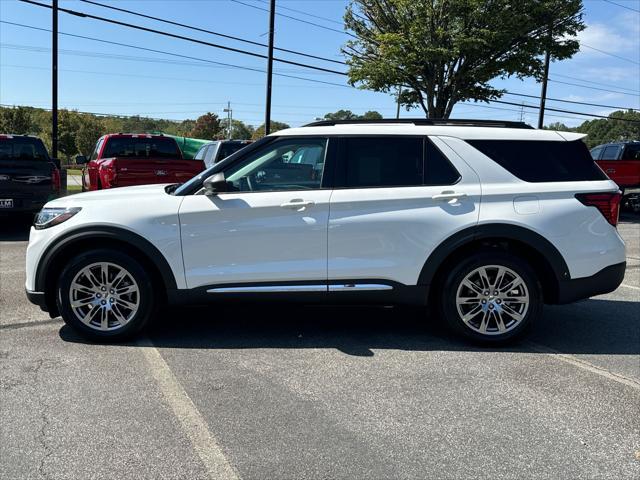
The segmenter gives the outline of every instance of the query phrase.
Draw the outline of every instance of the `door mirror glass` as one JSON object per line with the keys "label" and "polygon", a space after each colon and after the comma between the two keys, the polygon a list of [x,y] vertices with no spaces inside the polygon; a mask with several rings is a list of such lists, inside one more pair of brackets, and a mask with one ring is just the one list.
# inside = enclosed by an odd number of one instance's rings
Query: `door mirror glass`
{"label": "door mirror glass", "polygon": [[223,172],[219,172],[211,176],[204,180],[203,184],[204,190],[205,195],[215,195],[222,192],[225,192],[229,190],[227,181]]}
{"label": "door mirror glass", "polygon": [[88,161],[87,157],[83,155],[76,155],[75,159],[75,163],[78,165],[82,165],[87,163]]}

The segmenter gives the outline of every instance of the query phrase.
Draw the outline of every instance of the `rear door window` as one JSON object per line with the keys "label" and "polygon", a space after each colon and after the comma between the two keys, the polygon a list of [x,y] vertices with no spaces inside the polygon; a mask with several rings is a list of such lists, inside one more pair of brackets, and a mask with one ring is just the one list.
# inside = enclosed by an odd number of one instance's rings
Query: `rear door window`
{"label": "rear door window", "polygon": [[586,146],[581,140],[573,141],[539,141],[517,140],[469,140],[468,143],[520,179],[529,182],[550,182],[607,180],[606,176],[593,160],[589,151]]}
{"label": "rear door window", "polygon": [[174,139],[158,137],[151,138],[145,137],[113,137],[108,139],[103,156],[105,158],[109,158],[113,157],[142,159],[146,158],[163,159],[180,159],[181,155],[177,144]]}
{"label": "rear door window", "polygon": [[611,145],[613,146],[609,146],[605,147],[602,156],[601,160],[617,160],[619,156],[620,147],[615,145]]}
{"label": "rear door window", "polygon": [[461,176],[459,173],[440,150],[429,140],[426,141],[426,154],[424,180],[424,185],[451,185],[457,183]]}
{"label": "rear door window", "polygon": [[0,160],[15,160],[38,161],[49,161],[49,157],[44,145],[40,139],[27,137],[2,137],[0,140]]}
{"label": "rear door window", "polygon": [[209,145],[204,145],[206,146],[201,147],[198,151],[194,157],[194,160],[204,160],[205,155],[208,149],[209,149]]}
{"label": "rear door window", "polygon": [[341,156],[342,162],[336,178],[337,186],[343,186],[349,188],[385,187],[402,186],[419,186],[423,184],[424,163],[423,158],[423,137],[347,137],[342,140]]}
{"label": "rear door window", "polygon": [[627,145],[622,156],[622,160],[640,160],[640,144],[636,144],[632,145]]}
{"label": "rear door window", "polygon": [[603,148],[604,147],[597,147],[593,149],[592,149],[590,153],[591,153],[592,157],[594,160],[598,160],[600,155],[601,155]]}

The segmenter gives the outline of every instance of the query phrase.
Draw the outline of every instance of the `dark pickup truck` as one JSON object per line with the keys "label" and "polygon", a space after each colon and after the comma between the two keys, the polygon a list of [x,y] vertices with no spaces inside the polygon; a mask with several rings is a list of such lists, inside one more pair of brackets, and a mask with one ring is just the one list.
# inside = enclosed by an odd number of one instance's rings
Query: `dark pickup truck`
{"label": "dark pickup truck", "polygon": [[39,138],[24,135],[0,134],[0,213],[28,213],[37,212],[49,200],[59,195],[61,182],[60,171],[55,161],[50,158],[43,143]]}
{"label": "dark pickup truck", "polygon": [[175,139],[161,135],[141,134],[126,134],[120,133],[105,135],[99,139],[93,152],[89,159],[83,156],[76,157],[76,164],[85,164],[82,177],[82,191],[97,190],[125,186],[164,183],[182,183],[196,175],[205,168],[201,161],[183,159],[181,152]]}

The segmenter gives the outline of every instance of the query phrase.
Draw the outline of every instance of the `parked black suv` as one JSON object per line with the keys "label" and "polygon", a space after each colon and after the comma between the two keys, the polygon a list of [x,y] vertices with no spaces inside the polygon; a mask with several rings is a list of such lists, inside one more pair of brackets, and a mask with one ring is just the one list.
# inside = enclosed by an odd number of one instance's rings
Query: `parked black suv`
{"label": "parked black suv", "polygon": [[60,190],[60,174],[59,167],[49,156],[43,143],[39,138],[23,135],[0,134],[0,213],[27,213],[39,211],[46,202],[59,194]]}

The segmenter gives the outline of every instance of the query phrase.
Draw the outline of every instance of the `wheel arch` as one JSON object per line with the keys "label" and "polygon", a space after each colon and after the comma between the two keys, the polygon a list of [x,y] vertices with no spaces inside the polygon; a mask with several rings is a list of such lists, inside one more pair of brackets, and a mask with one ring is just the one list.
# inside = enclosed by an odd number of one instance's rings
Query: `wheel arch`
{"label": "wheel arch", "polygon": [[494,249],[515,253],[527,259],[541,282],[546,303],[557,303],[559,294],[560,282],[570,279],[569,269],[563,257],[554,245],[538,233],[524,227],[508,224],[487,224],[468,228],[458,232],[441,243],[431,254],[423,266],[418,281],[419,285],[441,284],[440,280],[453,264],[458,260],[471,254],[481,248]]}
{"label": "wheel arch", "polygon": [[53,285],[67,261],[73,256],[82,251],[97,248],[113,248],[126,253],[142,263],[145,268],[151,271],[152,281],[163,291],[159,292],[166,297],[168,291],[177,289],[176,279],[169,264],[162,253],[150,242],[134,232],[116,227],[102,226],[104,227],[89,227],[69,232],[58,239],[46,249],[39,262],[36,270],[35,281],[36,290],[45,292],[45,302],[49,312],[53,315],[58,314],[55,299],[55,289]]}

